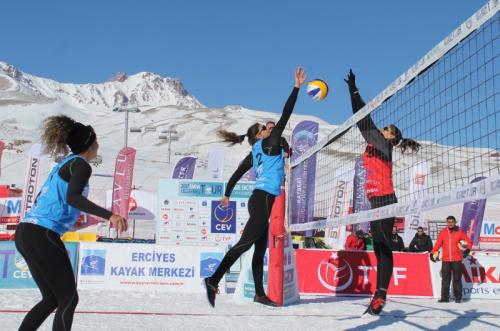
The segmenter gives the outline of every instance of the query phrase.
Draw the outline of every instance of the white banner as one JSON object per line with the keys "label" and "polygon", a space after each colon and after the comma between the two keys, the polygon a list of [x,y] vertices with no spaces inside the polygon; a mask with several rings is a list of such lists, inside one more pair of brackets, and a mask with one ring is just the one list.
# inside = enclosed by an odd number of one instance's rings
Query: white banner
{"label": "white banner", "polygon": [[38,179],[40,170],[40,166],[42,153],[42,145],[37,143],[32,146],[28,154],[29,158],[28,162],[24,188],[23,190],[22,203],[21,219],[25,217],[26,212],[31,208],[36,198],[38,191]]}
{"label": "white banner", "polygon": [[[427,187],[428,183],[428,179],[430,167],[430,163],[426,161],[416,163],[412,169],[410,185],[410,193],[414,199],[422,198]],[[405,216],[405,226],[404,230],[403,239],[405,247],[408,247],[415,235],[419,226],[424,227],[425,213],[421,211],[419,212],[410,214]]]}
{"label": "white banner", "polygon": [[226,208],[220,204],[225,190],[225,183],[217,181],[183,180],[167,179],[160,179],[158,197],[158,204],[156,242],[160,244],[173,245],[206,245],[227,247],[227,245],[235,243],[239,238],[249,218],[248,209],[248,200],[254,189],[254,182],[237,183],[232,192],[229,204]]}
{"label": "white banner", "polygon": [[[463,298],[470,299],[480,298],[481,299],[495,299],[500,300],[500,255],[496,253],[482,253],[478,252],[468,257],[463,261],[464,265],[462,271]],[[441,293],[441,278],[440,274],[441,266],[440,262],[434,263],[430,262],[434,296],[435,298],[439,298]],[[453,296],[452,286],[450,283],[450,295]]]}
{"label": "white banner", "polygon": [[218,145],[211,150],[209,154],[208,167],[208,180],[222,180],[223,176],[224,163],[225,153],[225,147],[221,145]]}
{"label": "white banner", "polygon": [[327,227],[361,223],[375,219],[379,219],[393,217],[403,217],[409,214],[431,210],[455,204],[482,199],[493,195],[500,194],[500,175],[496,175],[485,179],[478,182],[472,183],[453,189],[448,192],[429,195],[424,198],[410,201],[406,203],[398,203],[345,216],[302,224],[295,224],[290,226],[291,231],[303,231]]}
{"label": "white banner", "polygon": [[[143,290],[147,291],[186,292],[196,292],[203,293],[202,279],[211,276],[222,260],[224,253],[224,249],[215,247],[180,247],[145,244],[87,243],[81,241],[79,249],[79,261],[78,288],[83,289]],[[221,292],[225,290],[224,278],[220,284]]]}
{"label": "white banner", "polygon": [[[283,305],[286,306],[298,302],[300,299],[298,288],[295,258],[290,232],[285,235],[289,238],[284,240],[284,250],[283,299]],[[254,250],[254,245],[243,255],[242,260],[241,268],[234,294],[235,301],[242,303],[252,301],[255,295],[255,288],[252,270],[252,261]],[[264,269],[263,286],[267,293],[268,287],[268,267],[269,251],[267,248],[264,260]]]}
{"label": "white banner", "polygon": [[19,221],[22,208],[22,199],[17,197],[10,197],[8,198],[0,198],[0,224],[14,223],[18,223]]}
{"label": "white banner", "polygon": [[[347,215],[349,212],[349,207],[352,196],[352,188],[354,171],[342,172],[337,171],[334,176],[335,180],[335,189],[333,190],[332,201],[329,207],[329,212],[330,218],[334,218]],[[335,250],[339,250],[343,249],[346,237],[346,230],[344,225],[334,226],[326,229],[325,238],[326,243],[331,246]]]}
{"label": "white banner", "polygon": [[[143,220],[156,220],[157,206],[158,201],[156,192],[151,192],[136,190],[132,190],[129,201],[129,208],[128,219]],[[112,190],[106,190],[106,208],[111,210],[112,200]]]}
{"label": "white banner", "polygon": [[481,250],[500,250],[500,220],[484,220],[481,229],[479,240],[479,246]]}

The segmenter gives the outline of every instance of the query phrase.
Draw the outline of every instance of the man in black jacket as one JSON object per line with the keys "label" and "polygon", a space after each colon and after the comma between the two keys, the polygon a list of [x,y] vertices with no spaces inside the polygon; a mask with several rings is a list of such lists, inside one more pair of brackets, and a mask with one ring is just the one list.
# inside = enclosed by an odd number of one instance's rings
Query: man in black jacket
{"label": "man in black jacket", "polygon": [[392,235],[391,238],[393,251],[403,251],[404,249],[404,245],[402,237],[398,235],[397,228],[398,227],[394,226],[392,231]]}
{"label": "man in black jacket", "polygon": [[411,242],[409,246],[409,251],[412,252],[429,252],[431,251],[433,246],[431,238],[424,231],[422,227],[418,227],[417,232]]}

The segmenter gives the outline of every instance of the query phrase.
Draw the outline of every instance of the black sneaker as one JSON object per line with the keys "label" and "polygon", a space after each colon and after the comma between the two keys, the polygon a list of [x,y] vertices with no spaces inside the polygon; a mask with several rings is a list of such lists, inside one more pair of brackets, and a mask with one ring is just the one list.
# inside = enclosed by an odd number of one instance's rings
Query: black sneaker
{"label": "black sneaker", "polygon": [[462,299],[460,298],[455,298],[455,303],[461,303],[462,301]]}
{"label": "black sneaker", "polygon": [[271,300],[266,296],[268,295],[259,296],[255,295],[253,301],[261,304],[273,307],[278,307],[279,305],[275,302]]}
{"label": "black sneaker", "polygon": [[205,278],[203,281],[203,283],[206,289],[207,297],[209,304],[213,307],[215,306],[215,302],[216,294],[220,293],[219,292],[218,287],[216,287],[211,284],[210,283],[209,278]]}
{"label": "black sneaker", "polygon": [[449,299],[443,298],[442,298],[437,301],[440,303],[448,303],[449,301]]}

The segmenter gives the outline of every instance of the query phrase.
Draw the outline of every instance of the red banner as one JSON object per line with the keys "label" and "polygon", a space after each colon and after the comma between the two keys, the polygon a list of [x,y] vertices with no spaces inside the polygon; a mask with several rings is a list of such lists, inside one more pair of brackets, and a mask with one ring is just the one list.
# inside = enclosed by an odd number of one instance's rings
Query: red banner
{"label": "red banner", "polygon": [[0,143],[0,178],[1,176],[1,163],[2,155],[5,145],[1,140]]}
{"label": "red banner", "polygon": [[132,188],[133,174],[136,150],[130,147],[126,147],[121,149],[116,159],[114,177],[112,199],[112,211],[114,214],[118,214],[124,217],[128,217],[129,205],[129,201]]}
{"label": "red banner", "polygon": [[[295,250],[299,288],[299,293],[333,295],[369,295],[375,293],[376,283],[376,258],[373,252],[367,252],[315,250]],[[394,253],[394,265],[393,274],[388,291],[388,295],[407,296],[432,297],[433,293],[432,289],[431,276],[427,253]]]}

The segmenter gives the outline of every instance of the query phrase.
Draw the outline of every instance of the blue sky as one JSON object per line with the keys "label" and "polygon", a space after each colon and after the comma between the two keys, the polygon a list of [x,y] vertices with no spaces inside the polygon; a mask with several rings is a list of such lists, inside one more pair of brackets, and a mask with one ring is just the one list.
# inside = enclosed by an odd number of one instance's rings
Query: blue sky
{"label": "blue sky", "polygon": [[0,60],[13,64],[25,72],[63,82],[95,83],[104,81],[120,70],[132,74],[142,71],[150,71],[181,79],[188,91],[209,107],[220,107],[230,104],[239,104],[251,109],[280,112],[293,83],[293,70],[298,65],[305,66],[310,78],[321,78],[330,85],[330,94],[325,101],[313,102],[303,91],[296,106],[296,113],[314,115],[334,124],[340,124],[351,115],[350,103],[343,79],[351,66],[355,71],[360,89],[366,100],[372,98],[455,28],[482,6],[487,1],[453,0],[422,0],[416,1],[382,0],[337,1],[320,0],[312,2],[291,0],[217,1],[177,1],[88,1],[9,1],[2,4]]}

